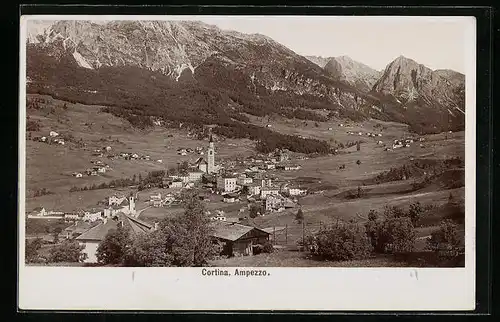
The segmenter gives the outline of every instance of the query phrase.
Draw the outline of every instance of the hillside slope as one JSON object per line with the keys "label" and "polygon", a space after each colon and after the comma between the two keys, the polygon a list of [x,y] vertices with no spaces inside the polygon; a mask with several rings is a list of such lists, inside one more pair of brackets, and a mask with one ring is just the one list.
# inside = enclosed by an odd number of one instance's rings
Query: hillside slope
{"label": "hillside slope", "polygon": [[[51,25],[38,24],[29,31],[27,54],[28,92],[49,94],[66,100],[113,106],[111,110],[115,115],[126,117],[133,125],[146,126],[152,122],[151,116],[175,123],[218,124],[222,133],[235,135],[234,127],[245,128],[237,132],[249,131],[244,113],[259,116],[274,114],[312,120],[323,120],[316,113],[306,112],[315,109],[331,111],[330,117],[360,120],[369,117],[415,123],[414,119],[385,108],[387,98],[378,92],[366,93],[343,79],[332,77],[331,73],[266,36],[255,34],[250,35],[224,30],[200,22],[184,21],[116,21],[101,23],[86,21],[58,21]],[[441,118],[427,118],[425,113],[420,115],[437,130],[447,127]],[[423,108],[435,108],[431,103]]]}

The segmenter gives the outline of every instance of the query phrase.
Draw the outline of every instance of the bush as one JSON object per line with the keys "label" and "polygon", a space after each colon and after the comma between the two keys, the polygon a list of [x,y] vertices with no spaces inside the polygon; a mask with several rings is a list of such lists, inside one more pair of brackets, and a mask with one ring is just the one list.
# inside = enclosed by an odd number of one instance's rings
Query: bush
{"label": "bush", "polygon": [[265,253],[270,253],[274,252],[274,248],[271,242],[267,241],[266,242],[262,247],[262,252]]}
{"label": "bush", "polygon": [[413,251],[416,236],[413,224],[410,218],[406,216],[406,213],[397,207],[387,207],[384,213],[385,218],[381,220],[379,215],[376,211],[371,210],[368,216],[369,219],[365,226],[366,233],[375,252],[382,253],[390,253],[409,252]]}
{"label": "bush", "polygon": [[205,214],[204,204],[192,195],[189,199],[183,202],[185,210],[184,215],[172,218],[166,218],[159,224],[159,229],[149,233],[143,234],[135,235],[127,249],[124,262],[126,266],[169,266],[192,267],[205,266],[209,260],[220,254],[222,248],[219,242],[215,241],[212,237],[212,227],[210,224],[210,220]]}
{"label": "bush", "polygon": [[349,224],[347,225],[333,226],[325,228],[313,236],[306,239],[304,245],[313,254],[324,260],[328,260],[341,261],[367,258],[369,255],[372,249],[370,242],[366,234],[365,230],[353,224]]}
{"label": "bush", "polygon": [[37,263],[41,261],[41,257],[39,256],[38,252],[41,248],[43,242],[41,238],[37,238],[30,241],[26,239],[25,250],[25,261],[28,263]]}
{"label": "bush", "polygon": [[34,120],[27,120],[26,125],[26,131],[30,132],[31,131],[40,131],[41,126],[40,126],[39,122],[38,122]]}
{"label": "bush", "polygon": [[49,259],[50,262],[58,263],[61,262],[83,262],[87,258],[87,254],[83,253],[82,252],[85,246],[79,244],[78,241],[74,240],[65,239],[61,244],[53,247],[50,252]]}
{"label": "bush", "polygon": [[455,257],[463,253],[464,249],[462,245],[462,239],[459,232],[457,224],[450,220],[444,220],[441,224],[439,229],[431,233],[431,238],[427,242],[427,249],[436,252],[443,257]]}

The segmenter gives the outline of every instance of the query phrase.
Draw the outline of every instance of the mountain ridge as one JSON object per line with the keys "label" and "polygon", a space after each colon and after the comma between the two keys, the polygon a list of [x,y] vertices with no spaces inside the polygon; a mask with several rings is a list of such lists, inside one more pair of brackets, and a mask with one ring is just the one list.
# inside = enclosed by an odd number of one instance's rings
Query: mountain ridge
{"label": "mountain ridge", "polygon": [[[403,104],[398,98],[405,81],[396,89],[387,88],[383,75],[376,83],[378,87],[370,88],[365,79],[358,83],[347,80],[354,76],[340,67],[340,73],[335,75],[335,65],[331,70],[324,68],[264,35],[222,30],[215,26],[193,21],[114,21],[98,24],[86,21],[58,21],[49,26],[37,25],[34,33],[28,33],[28,90],[62,94],[74,99],[97,101],[111,105],[121,106],[121,114],[132,113],[136,117],[150,113],[180,120],[199,117],[194,115],[187,115],[198,109],[208,119],[245,119],[238,113],[248,113],[261,116],[275,113],[287,116],[317,117],[303,109],[320,109],[330,111],[330,117],[344,117],[355,119],[370,117],[405,122],[409,124],[418,123],[409,113],[400,111]],[[451,84],[459,84],[461,79],[451,72],[423,73],[433,82]],[[440,115],[446,107],[433,103],[433,96],[429,100],[419,102],[415,109],[439,109]],[[202,92],[202,96],[192,94],[196,99],[188,100],[191,105],[187,106],[176,95],[185,95],[189,92]],[[168,96],[169,100],[185,107],[184,116],[179,119],[179,112],[173,112],[174,105],[164,99]],[[144,84],[132,82],[135,88],[127,84],[127,79],[135,75],[144,80]],[[432,123],[436,132],[442,127],[442,119],[436,120],[425,120]],[[354,63],[346,57],[338,58],[346,67]],[[118,83],[120,88],[111,87],[112,82]],[[84,91],[98,91],[93,96]],[[449,102],[457,97],[451,94],[452,98],[446,98]],[[385,75],[391,79],[393,73]],[[207,105],[207,99],[213,102]]]}

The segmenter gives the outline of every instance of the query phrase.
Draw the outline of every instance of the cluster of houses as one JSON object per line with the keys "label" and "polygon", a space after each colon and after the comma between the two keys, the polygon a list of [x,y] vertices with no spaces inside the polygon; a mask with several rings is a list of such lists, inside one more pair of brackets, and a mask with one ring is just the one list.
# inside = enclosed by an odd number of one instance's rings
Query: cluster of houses
{"label": "cluster of houses", "polygon": [[178,148],[177,150],[177,154],[180,155],[185,156],[189,154],[195,153],[200,155],[204,155],[204,152],[202,147],[196,147],[195,149],[189,148]]}
{"label": "cluster of houses", "polygon": [[360,132],[351,131],[347,131],[347,134],[350,135],[356,135],[361,136],[366,135],[368,137],[382,137],[382,133],[378,133],[367,132],[365,133],[360,131]]}
{"label": "cluster of houses", "polygon": [[[130,152],[120,152],[116,154],[111,153],[112,149],[112,147],[110,146],[106,146],[100,149],[95,149],[92,154],[93,157],[97,157],[100,158],[104,157],[105,152],[108,159],[112,159],[114,160],[118,159],[131,160],[140,160],[151,161],[151,157],[148,155],[140,155],[136,153]],[[163,163],[163,159],[159,159],[155,162],[162,163]]]}
{"label": "cluster of houses", "polygon": [[[401,148],[410,147],[417,140],[413,138],[406,138],[404,139],[396,139],[394,140],[392,145],[392,149],[387,147],[387,148],[384,150],[389,151]],[[418,142],[424,142],[425,140],[426,139],[422,137],[418,139]],[[424,147],[423,143],[420,143],[420,147]]]}
{"label": "cluster of houses", "polygon": [[54,131],[50,131],[48,136],[35,137],[34,136],[33,141],[36,141],[50,144],[54,144],[65,145],[65,141],[63,138],[59,137],[59,133],[58,133]]}
{"label": "cluster of houses", "polygon": [[172,194],[167,194],[163,197],[161,193],[157,193],[150,196],[149,203],[150,206],[157,208],[167,206],[172,204],[176,202],[177,201],[176,197]]}
{"label": "cluster of houses", "polygon": [[225,174],[217,177],[216,192],[222,195],[224,202],[233,203],[241,200],[243,197],[250,202],[261,202],[265,210],[269,212],[278,211],[282,211],[287,208],[294,208],[295,204],[292,198],[306,194],[307,190],[292,185],[288,183],[284,183],[280,185],[274,184],[270,178],[256,178],[243,174],[238,176]]}
{"label": "cluster of houses", "polygon": [[27,214],[27,218],[42,219],[53,219],[76,220],[88,222],[92,222],[113,216],[118,213],[124,213],[132,216],[136,214],[135,204],[135,200],[133,196],[128,197],[126,196],[116,194],[107,198],[107,202],[105,206],[99,208],[95,207],[82,210],[78,210],[74,212],[48,211],[43,207],[37,207]]}

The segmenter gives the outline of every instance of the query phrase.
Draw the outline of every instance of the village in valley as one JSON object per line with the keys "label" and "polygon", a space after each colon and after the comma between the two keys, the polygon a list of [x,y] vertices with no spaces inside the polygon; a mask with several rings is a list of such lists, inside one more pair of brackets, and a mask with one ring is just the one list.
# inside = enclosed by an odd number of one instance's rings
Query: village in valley
{"label": "village in valley", "polygon": [[[19,186],[24,192],[21,235],[26,265],[42,266],[327,267],[465,267],[465,73],[449,69],[432,69],[421,62],[399,54],[408,51],[396,46],[382,57],[376,70],[347,56],[303,56],[268,36],[228,30],[200,21],[30,21],[27,28],[26,59],[25,138],[20,147],[25,153],[26,168]],[[385,28],[390,35],[394,27]]]}
{"label": "village in valley", "polygon": [[[365,222],[366,216],[351,208],[355,216],[332,216],[326,213],[342,205],[359,201],[363,209],[370,206],[370,191],[387,184],[357,179],[350,183],[341,184],[354,170],[358,175],[376,177],[365,171],[359,171],[368,163],[378,162],[370,156],[375,151],[398,166],[397,159],[412,162],[420,156],[434,155],[432,147],[449,148],[441,143],[449,142],[453,145],[461,134],[451,132],[438,135],[416,136],[405,132],[396,126],[392,129],[380,122],[371,124],[371,130],[361,130],[364,125],[346,123],[335,123],[335,131],[326,123],[321,131],[326,135],[335,134],[348,140],[343,149],[337,149],[328,157],[295,153],[285,149],[278,149],[269,154],[255,153],[250,150],[245,154],[230,155],[236,144],[226,142],[225,138],[213,135],[209,128],[206,139],[200,141],[188,131],[180,132],[193,142],[186,147],[171,145],[169,157],[160,157],[161,153],[153,157],[138,150],[120,149],[124,145],[109,140],[107,145],[90,147],[73,140],[64,146],[64,134],[52,131],[46,136],[30,136],[28,143],[49,148],[85,150],[93,167],[72,171],[65,175],[73,177],[69,194],[81,196],[79,203],[85,207],[75,207],[72,203],[44,202],[43,198],[55,200],[58,196],[47,190],[27,203],[36,206],[27,212],[27,239],[42,238],[46,251],[63,239],[76,240],[82,246],[86,264],[98,264],[97,249],[109,232],[124,224],[135,234],[157,230],[162,218],[181,214],[183,197],[188,192],[193,192],[205,206],[204,214],[213,225],[212,237],[230,246],[224,247],[218,265],[239,265],[233,258],[259,257],[257,249],[267,242],[277,251],[295,257],[306,234],[311,234],[332,222]],[[140,169],[140,164],[155,166],[146,175],[103,183],[78,187],[77,182],[107,176],[118,170],[112,165],[118,161],[128,167],[132,164]],[[411,183],[410,175],[395,179],[392,189],[405,191]],[[327,181],[305,175],[318,173],[326,160],[332,160],[324,170],[328,173]],[[425,194],[416,194],[416,200],[437,197]],[[447,194],[436,192],[438,201],[447,199]],[[224,158],[219,157],[219,145],[224,145]],[[90,193],[95,203],[81,200]],[[398,197],[393,199],[398,205],[407,200]],[[173,135],[163,133],[167,138],[174,140]],[[459,199],[460,191],[451,190]],[[428,234],[428,229],[422,228],[422,234]],[[332,200],[321,206],[325,198]],[[379,198],[372,198],[373,202],[380,202]],[[330,184],[335,177],[337,185]],[[35,200],[42,200],[38,205]]]}

